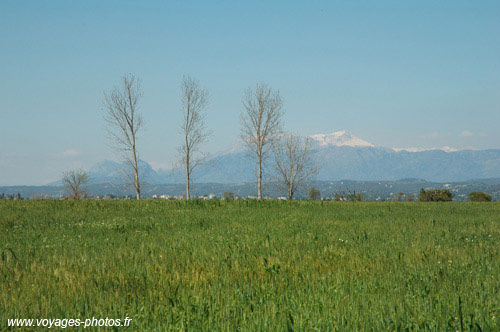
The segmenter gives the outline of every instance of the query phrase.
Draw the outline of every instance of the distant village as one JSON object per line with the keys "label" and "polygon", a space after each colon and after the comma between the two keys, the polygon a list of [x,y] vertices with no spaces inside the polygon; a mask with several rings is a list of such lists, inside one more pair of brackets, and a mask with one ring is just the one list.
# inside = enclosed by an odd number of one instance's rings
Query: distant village
{"label": "distant village", "polygon": [[[10,195],[4,193],[0,193],[0,200],[65,200],[70,199],[68,195],[62,194],[56,195],[42,194],[44,195],[36,194],[31,195],[28,197],[24,197],[19,193]],[[226,192],[219,197],[214,193],[191,197],[191,200],[255,200],[259,199],[255,196],[243,196],[235,195],[231,192]],[[135,195],[116,195],[112,194],[100,195],[94,195],[84,194],[81,199],[98,200],[128,200],[135,199]],[[162,200],[186,200],[185,195],[154,194],[149,197],[144,197],[145,199]],[[352,199],[337,194],[333,197],[317,197],[312,200],[331,201],[347,201]],[[288,199],[284,196],[280,197],[274,197],[264,196],[263,199],[268,200],[273,200],[284,201]],[[359,195],[358,193],[358,200],[362,200]]]}
{"label": "distant village", "polygon": [[[337,201],[388,201],[411,202],[420,200],[418,190],[408,188],[404,191],[392,184],[387,184],[379,183],[379,187],[374,187],[359,191],[353,190],[333,190],[330,188],[319,190],[313,187],[309,192],[303,192],[292,199],[294,200]],[[468,201],[471,192],[480,192],[487,188],[494,201],[498,201],[500,197],[500,185],[488,187],[478,187],[474,185],[466,185],[462,183],[458,183],[453,185],[447,184],[441,185],[442,191],[449,191],[454,201]],[[72,199],[68,192],[38,193],[24,190],[12,191],[0,193],[0,200],[61,200]],[[255,200],[259,197],[252,195],[248,195],[227,190],[191,196],[190,200],[210,201],[211,200]],[[84,191],[79,198],[90,200],[127,200],[136,199],[136,196],[131,194],[111,194],[97,194]],[[176,195],[172,194],[150,192],[142,197],[145,199],[160,200],[186,200],[186,196],[183,194]],[[263,196],[262,199],[267,200],[274,200],[285,201],[289,199],[284,196],[280,196],[276,191],[270,195]],[[436,187],[425,186],[426,190],[436,189]],[[0,188],[1,191],[6,189]]]}

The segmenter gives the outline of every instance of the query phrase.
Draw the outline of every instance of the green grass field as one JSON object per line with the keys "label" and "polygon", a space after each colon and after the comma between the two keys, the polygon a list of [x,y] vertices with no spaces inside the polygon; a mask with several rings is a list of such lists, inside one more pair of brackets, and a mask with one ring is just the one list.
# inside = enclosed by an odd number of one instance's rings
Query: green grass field
{"label": "green grass field", "polygon": [[7,330],[7,318],[133,318],[129,328],[121,327],[114,330],[147,331],[462,331],[500,331],[500,204],[438,203],[261,202],[251,201],[234,202],[120,201],[0,201],[0,330]]}

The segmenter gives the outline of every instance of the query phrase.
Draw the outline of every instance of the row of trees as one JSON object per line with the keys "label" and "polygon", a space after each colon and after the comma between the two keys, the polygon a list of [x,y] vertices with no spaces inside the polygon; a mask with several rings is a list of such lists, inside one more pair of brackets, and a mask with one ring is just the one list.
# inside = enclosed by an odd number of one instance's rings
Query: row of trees
{"label": "row of trees", "polygon": [[[447,189],[443,189],[425,190],[422,188],[420,192],[418,197],[420,202],[449,202],[453,200],[454,194]],[[484,192],[471,192],[468,197],[469,197],[469,201],[474,202],[492,202],[492,196]]]}
{"label": "row of trees", "polygon": [[454,195],[450,190],[446,189],[441,189],[425,190],[422,188],[419,193],[418,198],[420,202],[448,202],[453,200]]}
{"label": "row of trees", "polygon": [[[241,138],[255,160],[257,173],[257,198],[262,199],[263,169],[272,150],[274,158],[275,181],[287,193],[287,199],[292,199],[295,193],[317,170],[311,155],[311,144],[309,140],[283,133],[283,101],[278,91],[273,89],[263,82],[245,90],[241,115]],[[141,199],[142,180],[140,175],[138,146],[137,142],[139,134],[143,127],[143,119],[139,109],[142,92],[139,80],[133,74],[123,77],[121,84],[104,95],[104,102],[106,109],[105,119],[108,123],[109,135],[115,148],[122,153],[128,167],[126,175],[135,189],[137,199]],[[201,151],[201,146],[207,140],[211,133],[205,126],[206,113],[208,104],[208,91],[202,88],[197,80],[188,76],[183,79],[181,86],[182,96],[182,143],[178,148],[180,166],[184,168],[186,185],[186,199],[190,200],[194,169],[206,162],[208,154]],[[72,171],[64,174],[62,183],[69,188],[72,198],[77,199],[81,197],[81,185],[88,179],[85,171]]]}
{"label": "row of trees", "polygon": [[[308,181],[318,170],[311,155],[311,141],[294,135],[283,133],[283,101],[278,91],[263,83],[259,83],[253,88],[245,89],[242,101],[243,107],[240,115],[241,127],[241,138],[256,163],[257,198],[262,199],[263,170],[271,152],[274,157],[274,181],[286,194],[287,198],[291,200],[299,187]],[[135,190],[137,199],[141,199],[142,180],[140,175],[138,146],[137,142],[139,134],[143,127],[143,120],[139,106],[143,95],[139,80],[133,75],[123,76],[120,84],[104,94],[105,119],[108,124],[109,135],[115,148],[122,153],[128,169],[125,173]],[[186,199],[190,200],[194,169],[206,162],[208,154],[201,151],[202,144],[207,141],[211,133],[205,126],[206,113],[208,106],[208,91],[202,88],[197,80],[186,75],[181,83],[182,103],[182,121],[181,125],[182,143],[178,148],[179,164],[184,169],[186,185]],[[82,197],[82,185],[88,181],[88,175],[84,170],[64,172],[62,182],[68,189],[71,198],[78,199]],[[418,197],[420,201],[451,201],[453,197],[449,190],[432,190],[426,191],[422,189]],[[491,197],[485,196],[481,193],[471,193],[470,201],[491,201]],[[353,193],[352,199],[363,200],[362,194]],[[398,193],[398,199],[402,201],[403,193]]]}

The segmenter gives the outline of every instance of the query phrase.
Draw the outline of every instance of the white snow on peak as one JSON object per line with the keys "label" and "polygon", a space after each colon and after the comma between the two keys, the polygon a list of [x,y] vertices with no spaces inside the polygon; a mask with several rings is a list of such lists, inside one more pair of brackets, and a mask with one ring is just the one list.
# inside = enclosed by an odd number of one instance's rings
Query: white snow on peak
{"label": "white snow on peak", "polygon": [[[345,130],[344,130],[326,134],[316,134],[309,136],[300,136],[302,139],[307,137],[312,140],[313,146],[317,148],[333,146],[364,147],[375,147],[375,145],[371,143],[353,135]],[[212,154],[212,157],[216,157],[224,155],[238,153],[246,151],[245,145],[242,139],[237,139],[228,149]],[[416,148],[418,147],[401,148],[397,147],[391,149],[396,152],[417,152],[439,150],[446,152],[455,152],[460,150],[447,146],[436,148],[438,147],[430,148]]]}
{"label": "white snow on peak", "polygon": [[317,134],[309,136],[312,140],[317,142],[321,146],[340,146],[363,147],[373,147],[375,146],[371,143],[363,140],[351,134],[344,130],[342,131],[334,132],[330,134]]}
{"label": "white snow on peak", "polygon": [[454,152],[459,151],[458,149],[447,146],[443,146],[445,147],[437,148],[393,148],[394,151],[399,152],[403,151],[410,152],[416,152],[429,151],[440,150],[446,152]]}

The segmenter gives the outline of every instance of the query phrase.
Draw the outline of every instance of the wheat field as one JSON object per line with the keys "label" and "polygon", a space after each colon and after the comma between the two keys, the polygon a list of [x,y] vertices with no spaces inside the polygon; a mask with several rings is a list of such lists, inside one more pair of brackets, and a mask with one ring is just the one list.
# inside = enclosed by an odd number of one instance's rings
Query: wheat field
{"label": "wheat field", "polygon": [[426,203],[226,201],[86,201],[0,201],[0,330],[8,330],[7,318],[132,318],[131,326],[113,329],[136,331],[500,331],[500,203]]}

